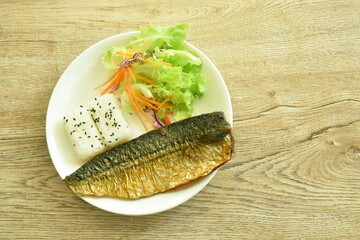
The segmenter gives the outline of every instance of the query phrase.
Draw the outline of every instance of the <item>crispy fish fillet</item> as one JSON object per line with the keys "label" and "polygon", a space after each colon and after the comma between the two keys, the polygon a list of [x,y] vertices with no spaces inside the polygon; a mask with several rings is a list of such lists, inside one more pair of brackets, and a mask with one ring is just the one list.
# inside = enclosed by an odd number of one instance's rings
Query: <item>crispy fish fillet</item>
{"label": "crispy fish fillet", "polygon": [[97,156],[63,180],[73,192],[82,196],[108,196],[135,199],[166,191],[187,183],[208,174],[226,162],[230,160],[234,142],[230,124],[225,120],[223,112],[214,112],[186,119],[146,133],[130,141],[117,146]]}

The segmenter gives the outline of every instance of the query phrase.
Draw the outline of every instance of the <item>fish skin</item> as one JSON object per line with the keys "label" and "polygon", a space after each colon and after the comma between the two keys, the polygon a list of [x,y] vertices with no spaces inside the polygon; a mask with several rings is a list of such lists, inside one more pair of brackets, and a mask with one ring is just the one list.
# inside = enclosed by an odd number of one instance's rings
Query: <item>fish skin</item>
{"label": "fish skin", "polygon": [[223,112],[213,112],[186,119],[146,133],[134,139],[113,148],[97,156],[64,179],[67,186],[75,193],[81,196],[108,196],[135,199],[166,191],[187,183],[210,173],[226,162],[230,160],[233,149],[234,141],[230,124],[225,120]]}

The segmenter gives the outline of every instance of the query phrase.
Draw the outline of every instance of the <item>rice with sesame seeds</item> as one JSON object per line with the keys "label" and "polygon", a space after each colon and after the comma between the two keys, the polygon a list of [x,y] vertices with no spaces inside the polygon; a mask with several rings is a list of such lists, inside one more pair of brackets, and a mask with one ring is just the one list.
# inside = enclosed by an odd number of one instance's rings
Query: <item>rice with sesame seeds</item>
{"label": "rice with sesame seeds", "polygon": [[[84,162],[99,154],[105,150],[102,140],[94,137],[100,134],[99,133],[98,129],[91,127],[94,124],[89,112],[87,111],[83,111],[81,107],[75,109],[62,119],[63,121],[67,135],[77,155],[82,162]],[[89,146],[93,145],[92,148]]]}

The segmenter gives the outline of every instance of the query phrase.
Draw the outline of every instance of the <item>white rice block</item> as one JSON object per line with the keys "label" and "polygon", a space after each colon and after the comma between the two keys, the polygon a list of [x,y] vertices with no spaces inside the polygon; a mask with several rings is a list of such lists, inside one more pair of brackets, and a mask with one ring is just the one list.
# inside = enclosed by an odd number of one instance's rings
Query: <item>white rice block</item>
{"label": "white rice block", "polygon": [[63,119],[66,132],[70,141],[73,146],[76,153],[81,161],[86,161],[90,159],[104,151],[106,147],[101,137],[100,133],[95,124],[93,120],[89,111],[82,107],[80,107],[75,109],[67,115]]}
{"label": "white rice block", "polygon": [[95,123],[101,135],[104,142],[108,147],[112,147],[122,142],[129,140],[133,136],[133,132],[129,126],[121,111],[120,106],[119,108],[120,103],[116,97],[111,94],[107,94],[100,97],[89,103],[88,108]]}

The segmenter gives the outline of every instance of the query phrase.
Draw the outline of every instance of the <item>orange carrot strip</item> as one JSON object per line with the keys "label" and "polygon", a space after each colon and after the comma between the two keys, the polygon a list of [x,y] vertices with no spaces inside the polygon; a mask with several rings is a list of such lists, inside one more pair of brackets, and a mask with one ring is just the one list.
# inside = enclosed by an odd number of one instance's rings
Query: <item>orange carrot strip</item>
{"label": "orange carrot strip", "polygon": [[170,124],[172,123],[168,117],[166,115],[163,119],[165,123],[169,125]]}
{"label": "orange carrot strip", "polygon": [[103,95],[109,92],[112,87],[114,87],[114,84],[112,83],[99,94],[102,95]]}
{"label": "orange carrot strip", "polygon": [[136,83],[136,78],[132,70],[130,69],[132,68],[128,68],[128,71],[130,74],[135,83]]}
{"label": "orange carrot strip", "polygon": [[139,106],[138,100],[133,89],[131,89],[132,93],[132,97],[134,98],[135,102],[135,103],[139,109],[140,111],[144,116],[150,123],[154,128],[156,128],[155,124],[153,122],[150,118],[143,110],[140,105]]}
{"label": "orange carrot strip", "polygon": [[137,75],[134,74],[135,77],[144,81],[151,84],[156,85],[157,83],[147,78]]}
{"label": "orange carrot strip", "polygon": [[118,69],[109,79],[99,86],[93,89],[97,89],[105,85],[113,79],[121,70],[122,69]]}
{"label": "orange carrot strip", "polygon": [[[138,109],[149,122],[154,128],[156,128],[155,124],[153,122],[150,118],[143,110],[139,104],[137,98],[136,100],[136,95],[135,97],[133,89],[129,90],[132,92],[132,97],[133,97],[135,101],[134,102]],[[147,131],[147,128],[146,129]]]}
{"label": "orange carrot strip", "polygon": [[172,66],[172,64],[167,62],[162,62],[163,65]]}
{"label": "orange carrot strip", "polygon": [[149,43],[147,42],[145,43],[138,48],[139,49],[134,52],[139,52]]}
{"label": "orange carrot strip", "polygon": [[153,127],[153,128],[157,128],[156,127],[154,123],[146,113],[141,109],[141,110],[143,114],[151,124]]}
{"label": "orange carrot strip", "polygon": [[117,77],[113,82],[112,87],[108,92],[108,93],[112,93],[116,91],[118,86],[123,79],[121,79],[121,75],[120,77]]}
{"label": "orange carrot strip", "polygon": [[143,121],[140,115],[139,115],[140,113],[139,106],[137,106],[134,100],[132,95],[132,91],[130,90],[132,90],[130,82],[130,81],[126,76],[126,80],[127,88],[124,90],[127,92],[131,103],[134,108],[135,112],[137,116],[140,120],[145,129],[145,130],[149,130],[148,129],[146,125]]}
{"label": "orange carrot strip", "polygon": [[155,109],[156,107],[151,104],[154,104],[153,101],[156,102],[156,100],[147,101],[150,100],[143,95],[143,94],[136,92],[134,92],[136,96],[137,96],[139,101],[141,100],[145,102],[150,105],[151,105],[151,108]]}
{"label": "orange carrot strip", "polygon": [[110,93],[115,92],[110,89],[115,88],[116,88],[119,83],[120,85],[120,83],[123,79],[122,80],[123,72],[122,70],[120,73],[119,71],[119,73],[115,79],[112,83],[108,85],[108,87],[103,90],[100,95],[104,95],[106,93]]}
{"label": "orange carrot strip", "polygon": [[146,100],[140,99],[138,97],[137,101],[150,108],[156,110],[156,107],[145,101]]}
{"label": "orange carrot strip", "polygon": [[[127,78],[127,83],[128,91],[127,91],[129,95],[130,100],[134,108],[137,115],[145,129],[148,130],[148,129],[146,125],[143,121],[139,114],[142,113],[147,119],[152,124],[151,119],[149,119],[147,115],[141,108],[141,107],[136,100],[133,89],[132,90],[130,82]],[[155,127],[154,124],[153,126]],[[128,72],[130,72],[129,70]]]}
{"label": "orange carrot strip", "polygon": [[[171,96],[170,96],[164,100],[158,107],[159,110],[162,106],[166,105],[165,102],[169,101],[171,98]],[[168,106],[168,105],[167,104],[167,106]],[[170,106],[170,108],[171,108],[171,107]]]}
{"label": "orange carrot strip", "polygon": [[134,108],[135,112],[137,116],[140,120],[146,131],[147,130],[148,130],[147,126],[146,125],[143,121],[140,115],[139,116],[140,110],[139,111],[138,106],[136,105],[134,100],[131,95],[132,95],[131,93],[131,89],[128,88],[124,90],[128,93],[128,94],[130,101]]}
{"label": "orange carrot strip", "polygon": [[117,51],[116,54],[123,55],[133,56],[135,54],[132,53],[120,51]]}
{"label": "orange carrot strip", "polygon": [[[172,107],[164,103],[167,102],[170,98],[172,97],[170,97],[163,102],[162,103],[158,102],[155,100],[150,99],[145,97],[146,96],[141,95],[143,96],[139,96],[139,97],[148,102],[158,106],[162,105],[162,107],[164,107],[169,109],[173,108]],[[158,108],[160,107],[156,107]]]}

